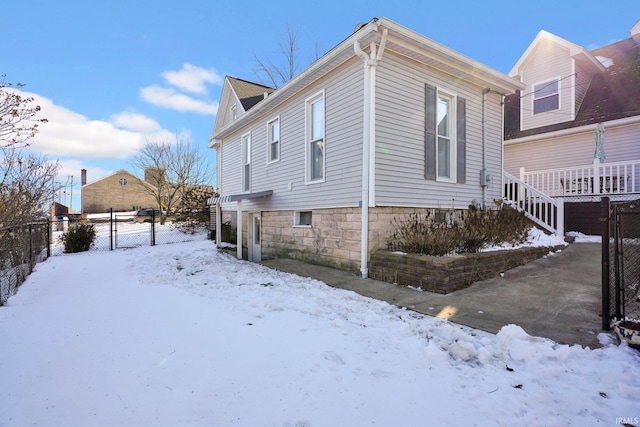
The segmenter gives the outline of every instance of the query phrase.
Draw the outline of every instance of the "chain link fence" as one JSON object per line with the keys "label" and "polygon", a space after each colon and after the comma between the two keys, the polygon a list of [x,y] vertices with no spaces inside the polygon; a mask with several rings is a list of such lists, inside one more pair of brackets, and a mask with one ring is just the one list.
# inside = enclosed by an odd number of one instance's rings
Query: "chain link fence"
{"label": "chain link fence", "polygon": [[135,217],[135,212],[121,213],[109,213],[105,214],[81,216],[61,216],[54,220],[0,228],[0,307],[15,293],[37,264],[51,256],[63,255],[66,251],[61,237],[73,227],[79,224],[91,224],[96,232],[96,238],[90,250],[95,251],[104,251],[162,244],[207,240],[210,234],[207,223],[188,221],[176,221],[171,218],[165,223],[160,224],[160,218],[153,217],[148,222]]}
{"label": "chain link fence", "polygon": [[170,216],[163,225],[160,217],[152,216],[148,218],[136,218],[135,212],[112,212],[107,214],[93,215],[81,218],[68,217],[60,218],[52,223],[52,240],[51,255],[60,255],[64,253],[64,246],[59,238],[70,228],[81,223],[93,225],[96,232],[96,239],[91,250],[106,251],[117,249],[126,249],[144,246],[152,246],[158,244],[163,244],[207,240],[209,232],[207,223],[197,223],[186,221],[175,221]]}
{"label": "chain link fence", "polygon": [[602,210],[606,226],[603,226],[603,327],[608,330],[612,320],[640,320],[640,200],[624,202],[611,202],[603,197]]}
{"label": "chain link fence", "polygon": [[47,258],[50,254],[49,245],[50,231],[48,222],[39,222],[0,228],[0,306],[4,305],[8,298],[15,294],[19,287],[33,270],[36,264]]}

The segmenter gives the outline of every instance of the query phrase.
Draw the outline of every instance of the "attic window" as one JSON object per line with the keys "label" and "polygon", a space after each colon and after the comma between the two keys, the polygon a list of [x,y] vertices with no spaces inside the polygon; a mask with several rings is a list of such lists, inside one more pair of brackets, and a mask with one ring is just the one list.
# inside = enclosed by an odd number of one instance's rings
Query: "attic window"
{"label": "attic window", "polygon": [[232,121],[235,121],[237,118],[237,109],[236,105],[233,105],[231,108],[231,115]]}
{"label": "attic window", "polygon": [[549,81],[534,85],[533,100],[533,114],[538,114],[559,109],[559,79]]}

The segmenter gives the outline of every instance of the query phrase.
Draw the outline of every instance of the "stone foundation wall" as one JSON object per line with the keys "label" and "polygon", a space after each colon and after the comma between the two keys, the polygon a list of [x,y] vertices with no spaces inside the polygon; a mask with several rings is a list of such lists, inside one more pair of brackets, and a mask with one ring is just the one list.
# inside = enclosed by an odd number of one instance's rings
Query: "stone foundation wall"
{"label": "stone foundation wall", "polygon": [[[404,207],[376,207],[369,210],[369,249],[370,254],[379,249],[387,249],[387,244],[395,229],[393,223],[394,219],[400,221],[406,219],[412,214],[417,214],[423,217],[430,213],[433,219],[438,212],[446,214],[448,218],[452,211],[443,209],[432,209]],[[454,211],[454,216],[457,216],[461,211]]]}
{"label": "stone foundation wall", "polygon": [[322,209],[312,210],[312,226],[294,226],[294,211],[268,211],[262,212],[262,259],[285,258],[291,258],[350,271],[358,272],[360,264],[360,237],[361,217],[360,208],[340,208],[336,209]]}
{"label": "stone foundation wall", "polygon": [[369,274],[371,278],[401,285],[417,287],[426,291],[435,292],[445,294],[467,287],[474,282],[494,277],[500,273],[520,265],[526,264],[545,255],[554,248],[542,247],[515,249],[469,254],[463,254],[440,257],[429,256],[414,254],[405,254],[380,250],[372,254],[369,267]]}
{"label": "stone foundation wall", "polygon": [[[360,269],[360,261],[361,243],[360,239],[361,221],[361,208],[312,209],[312,226],[294,226],[294,210],[278,211],[263,211],[261,221],[262,259],[285,258],[292,258],[358,273]],[[369,209],[369,252],[387,248],[387,243],[394,230],[392,222],[394,218],[402,219],[413,213],[426,214],[429,209],[391,207],[377,207]],[[230,222],[231,243],[236,243],[236,211],[222,210],[222,223]],[[247,224],[247,214],[243,212],[243,247],[246,248]]]}

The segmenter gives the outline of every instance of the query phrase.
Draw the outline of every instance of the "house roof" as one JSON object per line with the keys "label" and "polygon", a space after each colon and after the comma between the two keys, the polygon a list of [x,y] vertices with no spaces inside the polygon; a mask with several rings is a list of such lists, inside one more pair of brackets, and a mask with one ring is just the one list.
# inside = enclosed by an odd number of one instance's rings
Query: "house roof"
{"label": "house roof", "polygon": [[153,188],[157,188],[156,187],[149,183],[145,181],[138,178],[138,177],[124,169],[115,172],[97,180],[93,181],[93,182],[82,185],[82,188],[86,187],[91,186],[97,183],[108,179],[112,177],[121,174],[119,175],[125,174],[131,177],[136,181]]}
{"label": "house roof", "polygon": [[594,75],[574,120],[522,131],[520,127],[520,93],[507,96],[505,102],[504,139],[508,140],[573,128],[635,116],[640,116],[640,39],[635,39],[631,37],[588,52],[591,56],[598,59],[603,65],[603,69]]}
{"label": "house roof", "polygon": [[242,105],[244,111],[247,111],[256,104],[265,98],[264,93],[271,94],[275,89],[270,87],[233,77],[227,76],[229,83]]}
{"label": "house roof", "polygon": [[239,129],[261,112],[269,108],[273,109],[310,84],[349,59],[356,55],[354,47],[357,44],[367,51],[372,43],[380,46],[384,34],[386,34],[385,50],[391,50],[442,71],[456,79],[461,79],[501,93],[513,93],[516,89],[525,87],[525,85],[481,63],[471,59],[441,44],[385,18],[374,18],[366,24],[357,26],[356,31],[312,64],[300,74],[275,91],[265,99],[253,105],[249,111],[237,120],[215,129],[210,141],[210,147],[214,146],[223,138]]}
{"label": "house roof", "polygon": [[509,72],[509,76],[514,77],[519,77],[522,69],[527,62],[534,53],[538,46],[545,41],[550,41],[565,48],[569,51],[570,56],[578,60],[582,60],[596,70],[601,72],[604,71],[604,67],[597,58],[593,55],[585,48],[555,35],[541,29],[534,40]]}

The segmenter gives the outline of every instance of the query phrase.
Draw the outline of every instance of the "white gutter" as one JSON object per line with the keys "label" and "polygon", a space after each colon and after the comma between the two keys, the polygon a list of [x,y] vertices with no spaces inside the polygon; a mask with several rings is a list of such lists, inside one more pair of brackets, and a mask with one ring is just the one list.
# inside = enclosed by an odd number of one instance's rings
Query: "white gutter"
{"label": "white gutter", "polygon": [[362,278],[368,278],[369,228],[369,207],[374,205],[373,195],[370,191],[374,180],[370,165],[375,155],[375,75],[376,67],[381,59],[385,48],[388,32],[385,27],[382,36],[379,49],[376,54],[376,45],[372,42],[370,46],[370,55],[366,54],[361,48],[359,41],[354,42],[354,52],[363,60],[364,68],[364,95],[363,118],[363,153],[361,212],[361,258],[360,267]]}

